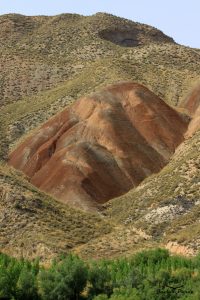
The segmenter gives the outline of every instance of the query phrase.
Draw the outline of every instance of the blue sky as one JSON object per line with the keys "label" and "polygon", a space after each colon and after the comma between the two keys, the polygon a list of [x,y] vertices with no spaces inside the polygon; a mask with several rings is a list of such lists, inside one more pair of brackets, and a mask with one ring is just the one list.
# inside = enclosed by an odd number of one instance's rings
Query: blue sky
{"label": "blue sky", "polygon": [[0,14],[11,13],[19,13],[27,15],[53,15],[67,12],[78,13],[84,15],[90,15],[99,12],[107,12],[136,21],[148,24],[156,27],[160,29],[170,36],[172,36],[178,43],[193,47],[200,48],[200,0],[121,0],[45,0],[0,0]]}

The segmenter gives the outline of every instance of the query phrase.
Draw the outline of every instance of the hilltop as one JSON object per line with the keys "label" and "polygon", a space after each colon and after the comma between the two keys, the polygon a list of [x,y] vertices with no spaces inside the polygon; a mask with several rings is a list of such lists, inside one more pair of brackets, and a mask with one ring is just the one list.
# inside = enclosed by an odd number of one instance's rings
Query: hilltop
{"label": "hilltop", "polygon": [[[123,55],[123,51],[117,45],[126,46],[126,41],[136,40],[131,46],[144,46],[153,43],[157,44],[166,43],[173,43],[173,40],[154,28],[133,22],[110,15],[101,13],[93,16],[87,17],[71,14],[65,14],[52,17],[28,17],[21,15],[5,15],[0,17],[1,32],[0,35],[0,48],[1,58],[0,62],[1,72],[1,103],[5,104],[15,100],[19,100],[25,96],[29,96],[56,86],[62,82],[73,78],[77,74],[92,63],[98,62],[101,68],[106,67],[105,62],[98,60],[115,59]],[[116,69],[113,64],[113,71]]]}
{"label": "hilltop", "polygon": [[[78,76],[83,82],[79,85],[85,85],[84,73],[91,82],[84,87],[75,87],[75,96],[92,91],[98,87],[119,80],[133,80],[144,84],[154,92],[169,102],[177,104],[192,82],[198,79],[199,71],[198,59],[200,51],[176,44],[172,39],[153,27],[117,17],[107,14],[99,13],[88,17],[72,14],[64,14],[52,17],[37,16],[31,17],[13,14],[0,16],[1,31],[0,36],[0,70],[1,96],[0,101],[3,105],[38,93],[56,87],[67,80],[73,80]],[[96,74],[94,83],[92,73]]]}

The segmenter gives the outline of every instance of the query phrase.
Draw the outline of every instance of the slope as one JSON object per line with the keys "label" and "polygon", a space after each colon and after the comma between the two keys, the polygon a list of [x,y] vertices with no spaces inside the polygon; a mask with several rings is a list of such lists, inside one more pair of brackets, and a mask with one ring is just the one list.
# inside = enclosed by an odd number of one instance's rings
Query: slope
{"label": "slope", "polygon": [[86,17],[73,14],[64,14],[52,17],[45,17],[41,16],[35,17],[30,17],[19,15],[9,14],[0,17],[1,30],[0,39],[1,43],[0,52],[2,54],[0,62],[1,80],[1,103],[9,102],[20,98],[25,95],[30,95],[52,87],[65,80],[67,80],[89,63],[101,57],[109,57],[113,54],[115,47],[110,43],[105,42],[104,35],[115,27],[117,35],[118,30],[124,32],[124,34],[131,33],[135,39],[137,37],[138,43],[144,45],[153,42],[173,42],[172,40],[159,31],[149,26],[140,24],[105,14],[98,14],[90,17]]}
{"label": "slope", "polygon": [[200,219],[200,159],[199,155],[200,143],[200,131],[198,127],[194,128],[192,124],[199,124],[199,84],[189,94],[180,105],[184,109],[191,113],[193,112],[193,116],[186,134],[187,139],[178,147],[167,166],[164,167],[159,174],[152,175],[143,181],[137,188],[130,190],[127,194],[107,202],[104,206],[104,215],[111,219],[115,224],[111,232],[88,243],[75,248],[76,253],[85,258],[92,257],[96,258],[103,257],[118,257],[122,255],[129,255],[139,250],[149,248],[162,246],[177,254],[192,256],[198,253],[200,249],[200,241],[199,237],[200,231],[199,221]]}
{"label": "slope", "polygon": [[[163,168],[159,174],[153,175],[142,182],[137,188],[132,190],[127,194],[116,199],[111,200],[106,207],[106,214],[121,224],[133,226],[151,236],[153,240],[168,246],[171,249],[184,254],[193,254],[198,252],[200,248],[199,236],[200,200],[200,159],[199,155],[200,143],[200,132],[198,127],[194,130],[192,134],[190,125],[186,135],[188,138],[177,149],[167,166]],[[197,121],[195,113],[191,124]],[[196,112],[200,112],[196,104]],[[196,101],[199,101],[197,96]]]}
{"label": "slope", "polygon": [[192,117],[192,121],[190,122],[189,127],[187,131],[186,136],[187,138],[191,136],[199,129],[200,129],[200,85],[198,84],[186,98],[180,106],[184,108]]}
{"label": "slope", "polygon": [[[182,101],[185,95],[199,78],[200,72],[200,55],[199,50],[178,45],[171,39],[155,28],[106,14],[100,13],[87,17],[71,14],[64,14],[52,17],[39,16],[35,17],[28,17],[20,15],[8,15],[0,16],[1,31],[0,36],[0,101],[1,105],[0,118],[0,159],[5,161],[8,152],[18,141],[22,136],[40,125],[67,105],[80,97],[98,90],[102,87],[120,81],[133,81],[143,84],[169,104],[176,105]],[[125,40],[137,37],[137,44],[126,47],[118,42],[122,38],[125,34]],[[112,38],[117,34],[117,40]]]}
{"label": "slope", "polygon": [[45,194],[39,191],[27,182],[26,178],[23,178],[21,174],[4,165],[0,165],[0,251],[19,257],[22,256],[31,259],[38,257],[42,261],[49,261],[55,256],[68,253],[75,246],[83,244],[96,237],[111,231],[111,225],[100,216],[82,212],[61,204]]}
{"label": "slope", "polygon": [[188,123],[185,119],[163,101],[142,85],[124,82],[113,85],[89,97],[82,98],[47,122],[13,151],[9,157],[9,164],[22,171],[28,176],[33,184],[64,202],[83,209],[94,209],[98,203],[103,203],[114,197],[121,195],[140,183],[143,179],[151,174],[159,171],[166,164],[178,145],[182,142]]}
{"label": "slope", "polygon": [[[97,64],[102,71],[97,81],[97,87],[100,80],[103,85],[114,82],[115,78],[110,78],[111,82],[107,82],[106,74],[108,69],[107,62],[115,74],[116,65],[121,74],[120,80],[130,79],[144,84],[154,92],[169,102],[177,104],[193,82],[197,81],[199,74],[199,54],[197,50],[175,44],[172,38],[168,37],[153,27],[113,16],[108,14],[98,13],[98,14],[86,17],[73,14],[64,14],[52,17],[39,16],[31,17],[19,15],[6,15],[0,16],[0,24],[2,29],[0,35],[0,91],[0,104],[4,105],[55,87],[67,80],[72,80],[93,63]],[[88,76],[92,82],[92,72]],[[126,76],[130,78],[124,78],[124,71]],[[83,93],[89,93],[86,89]]]}
{"label": "slope", "polygon": [[83,245],[77,247],[73,250],[84,258],[102,258],[126,256],[143,249],[159,247],[166,247],[173,253],[189,256],[197,254],[200,250],[200,222],[200,159],[199,155],[200,143],[200,131],[197,131],[194,135],[181,144],[167,166],[163,168],[159,174],[152,175],[143,181],[138,187],[119,197],[111,200],[105,204],[103,213],[107,220],[112,220],[113,224],[113,229],[110,233],[101,236]]}

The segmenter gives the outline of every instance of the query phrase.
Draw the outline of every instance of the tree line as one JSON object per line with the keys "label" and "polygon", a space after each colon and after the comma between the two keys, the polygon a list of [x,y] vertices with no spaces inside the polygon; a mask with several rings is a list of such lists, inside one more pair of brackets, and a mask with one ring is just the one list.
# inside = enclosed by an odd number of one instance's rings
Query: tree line
{"label": "tree line", "polygon": [[140,252],[129,258],[123,258],[112,260],[102,260],[85,262],[77,256],[71,254],[65,257],[54,260],[49,268],[45,268],[39,264],[39,259],[32,262],[22,259],[18,260],[4,254],[0,254],[0,300],[79,300],[83,299],[106,300],[173,300],[177,299],[184,300],[200,300],[200,255],[190,259],[182,257],[170,255],[168,251],[164,249],[154,249]]}

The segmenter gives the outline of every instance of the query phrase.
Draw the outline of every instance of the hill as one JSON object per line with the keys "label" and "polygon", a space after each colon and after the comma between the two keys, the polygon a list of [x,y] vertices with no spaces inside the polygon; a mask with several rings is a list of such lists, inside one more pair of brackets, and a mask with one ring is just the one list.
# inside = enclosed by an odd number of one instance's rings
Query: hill
{"label": "hill", "polygon": [[[20,99],[24,96],[28,96],[53,87],[66,80],[72,78],[81,71],[84,67],[97,60],[111,57],[117,49],[113,42],[126,47],[126,41],[130,42],[133,38],[137,44],[132,46],[147,45],[153,42],[157,43],[166,42],[173,43],[172,39],[167,37],[161,32],[149,26],[140,24],[105,14],[97,14],[90,17],[86,17],[73,14],[64,14],[52,17],[28,17],[21,15],[5,15],[0,17],[1,31],[0,37],[1,45],[0,49],[1,55],[1,103],[9,102]],[[106,41],[111,39],[111,43]]]}
{"label": "hill", "polygon": [[[6,159],[8,152],[17,142],[19,138],[44,122],[78,98],[89,94],[107,85],[121,81],[133,81],[143,84],[167,103],[175,106],[182,101],[198,79],[200,74],[199,68],[200,54],[199,49],[194,49],[176,44],[172,39],[153,27],[102,13],[87,17],[71,14],[64,14],[52,17],[39,16],[33,17],[12,14],[0,16],[1,31],[0,36],[0,101],[1,105],[0,124],[0,159]],[[126,46],[113,39],[113,30],[117,35],[117,39],[122,38],[124,33],[126,39],[128,34],[133,38],[137,38],[137,44]]]}
{"label": "hill", "polygon": [[199,233],[200,233],[199,221],[200,217],[200,160],[199,156],[200,140],[200,133],[198,130],[194,135],[178,147],[175,153],[170,160],[169,164],[163,168],[159,174],[152,175],[144,180],[138,187],[119,197],[111,200],[104,205],[105,210],[103,212],[107,219],[114,221],[115,225],[110,233],[102,236],[79,247],[75,250],[78,254],[86,258],[91,257],[97,258],[108,257],[118,257],[124,255],[129,255],[138,250],[160,246],[168,248],[173,253],[189,256],[197,254],[200,249]]}
{"label": "hill", "polygon": [[182,142],[188,123],[183,117],[143,86],[132,83],[120,83],[109,87],[98,93],[81,99],[51,119],[35,132],[10,154],[9,164],[22,171],[28,176],[33,184],[65,203],[84,209],[94,209],[98,203],[103,203],[115,197],[123,194],[140,183],[143,179],[151,174],[159,171],[166,164],[178,145]]}
{"label": "hill", "polygon": [[[171,250],[174,250],[183,254],[193,254],[198,252],[200,248],[199,238],[200,186],[200,159],[199,155],[200,143],[200,132],[198,127],[193,128],[193,135],[191,131],[191,125],[195,123],[199,125],[199,117],[194,112],[194,117],[190,124],[186,135],[187,139],[178,147],[167,166],[163,168],[159,174],[153,175],[144,180],[137,188],[132,190],[128,193],[116,199],[111,200],[106,207],[107,214],[121,224],[128,226],[132,225],[155,241],[163,244]],[[195,101],[196,112],[200,111],[196,104],[199,98],[199,93]],[[190,96],[185,103],[186,108],[191,101]]]}
{"label": "hill", "polygon": [[[1,250],[12,255],[30,258],[38,256],[45,262],[60,253],[75,252],[86,258],[91,257],[95,258],[128,255],[138,250],[162,245],[175,252],[192,255],[199,251],[200,246],[199,239],[200,164],[199,159],[200,138],[199,125],[199,88],[195,87],[200,75],[200,50],[179,45],[171,38],[153,27],[102,13],[87,17],[74,14],[64,14],[52,17],[40,16],[30,17],[12,14],[0,16],[0,203],[0,232]],[[113,173],[117,178],[111,194],[108,188],[103,202],[115,197],[99,208],[98,213],[83,212],[62,203],[34,187],[26,176],[7,165],[9,155],[24,145],[34,137],[42,126],[46,126],[60,115],[65,115],[75,110],[76,116],[85,120],[83,116],[92,101],[97,104],[101,98],[105,106],[109,106],[114,115],[110,113],[96,120],[91,126],[100,126],[105,120],[115,134],[114,149],[128,151],[127,160],[130,164],[133,148],[121,149],[120,141],[126,142],[132,133],[138,130],[137,137],[146,135],[147,144],[140,138],[140,142],[149,170],[147,179],[144,170],[131,177],[131,183],[116,174],[116,168],[110,173],[110,166],[100,174],[106,179],[100,190],[101,196],[104,184],[112,182],[105,177]],[[122,112],[118,107],[127,101],[123,94],[116,95],[113,91],[102,89],[103,87],[124,82],[137,82],[145,94],[150,95],[150,102],[140,94],[140,107],[145,115],[151,114],[162,121],[162,126],[143,127],[139,110],[135,113],[133,107],[137,102],[135,96],[131,95],[131,106]],[[83,158],[83,144],[79,153],[74,147],[71,154],[81,158],[84,163],[90,159],[89,164],[96,168],[93,157],[97,157],[97,147],[90,147],[91,152]],[[74,138],[92,139],[82,131],[79,119],[78,126],[80,131],[73,130]],[[107,147],[113,135],[106,129],[108,135],[105,143]],[[125,130],[116,120],[125,118]],[[179,126],[171,122],[170,114],[176,115],[176,121]],[[89,202],[98,202],[91,192]],[[159,144],[165,142],[164,152]],[[191,120],[187,132],[185,125]],[[128,127],[129,114],[132,123]],[[97,129],[94,136],[98,138]],[[154,101],[160,105],[154,106]],[[143,163],[143,158],[137,162]],[[135,157],[140,155],[140,150]]]}

